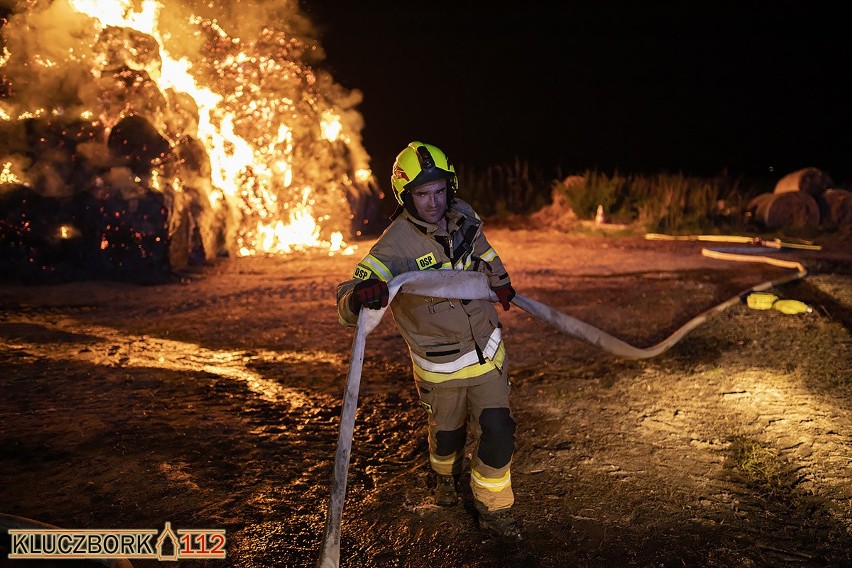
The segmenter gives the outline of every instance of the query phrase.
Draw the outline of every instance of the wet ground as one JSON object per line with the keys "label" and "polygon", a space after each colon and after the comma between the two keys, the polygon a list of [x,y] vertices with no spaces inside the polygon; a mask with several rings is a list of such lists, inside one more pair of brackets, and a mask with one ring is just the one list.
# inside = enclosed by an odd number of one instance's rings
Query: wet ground
{"label": "wet ground", "polygon": [[[458,507],[447,509],[432,505],[423,412],[417,402],[405,349],[389,316],[368,338],[342,531],[341,566],[544,566],[849,566],[852,562],[852,272],[848,241],[817,251],[778,252],[809,267],[808,277],[773,289],[778,295],[807,302],[814,311],[796,316],[735,305],[710,319],[661,356],[637,361],[624,360],[556,331],[514,307],[502,316],[512,369],[514,412],[519,425],[513,474],[517,514],[527,533],[519,545],[481,535],[472,519],[469,489]],[[105,282],[0,287],[0,512],[67,528],[196,528],[226,529],[227,559],[180,561],[186,566],[314,566],[321,545],[352,333],[337,322],[333,292],[370,243],[351,256],[304,255],[226,260],[157,287]],[[696,242],[649,242],[639,238],[571,237],[561,233],[495,230],[488,234],[510,270],[517,290],[642,348],[661,341],[694,316],[756,284],[789,275],[788,269],[705,258]],[[158,560],[134,560],[133,567],[159,566]],[[1,559],[0,565],[38,565]]]}

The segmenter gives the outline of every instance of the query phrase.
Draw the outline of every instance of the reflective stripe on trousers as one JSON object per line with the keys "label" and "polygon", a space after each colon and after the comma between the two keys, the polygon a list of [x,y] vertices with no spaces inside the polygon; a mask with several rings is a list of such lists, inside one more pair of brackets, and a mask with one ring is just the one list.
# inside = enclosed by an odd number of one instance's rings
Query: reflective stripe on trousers
{"label": "reflective stripe on trousers", "polygon": [[[510,386],[507,379],[507,365],[501,370],[492,370],[493,376],[481,384],[469,387],[452,387],[444,386],[433,388],[423,385],[419,387],[421,399],[428,411],[430,463],[436,473],[446,475],[461,473],[468,430],[474,441],[470,464],[471,471],[470,484],[474,498],[491,511],[511,506],[514,501],[511,480],[511,459],[514,449],[514,422],[509,409]],[[485,409],[505,420],[486,420],[484,429],[481,418]]]}

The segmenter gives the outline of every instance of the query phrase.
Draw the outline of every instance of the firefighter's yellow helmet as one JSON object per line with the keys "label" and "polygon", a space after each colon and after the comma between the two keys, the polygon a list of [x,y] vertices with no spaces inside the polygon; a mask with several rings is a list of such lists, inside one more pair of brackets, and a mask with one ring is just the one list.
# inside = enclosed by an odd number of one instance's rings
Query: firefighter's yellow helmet
{"label": "firefighter's yellow helmet", "polygon": [[394,163],[391,180],[397,202],[403,206],[403,194],[410,188],[424,183],[441,179],[448,179],[448,201],[451,202],[457,187],[457,179],[454,167],[444,152],[435,146],[418,141],[414,141],[407,145],[397,156]]}

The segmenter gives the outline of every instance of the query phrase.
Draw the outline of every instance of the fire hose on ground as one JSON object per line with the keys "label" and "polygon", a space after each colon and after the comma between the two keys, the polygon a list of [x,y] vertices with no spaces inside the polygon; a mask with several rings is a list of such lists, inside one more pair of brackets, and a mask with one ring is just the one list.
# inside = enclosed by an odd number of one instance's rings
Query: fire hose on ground
{"label": "fire hose on ground", "polygon": [[[651,358],[668,350],[688,333],[716,314],[744,300],[751,294],[759,294],[768,289],[803,278],[808,274],[806,268],[798,262],[751,254],[704,248],[701,254],[710,258],[738,261],[758,262],[795,270],[793,274],[760,283],[697,315],[661,342],[647,348],[635,347],[604,331],[544,304],[517,293],[512,303],[538,319],[565,333],[622,358],[633,359]],[[331,492],[322,545],[316,568],[338,568],[340,556],[340,529],[355,421],[355,416],[367,335],[379,324],[387,308],[376,310],[364,309],[360,311],[351,350],[350,363],[345,387],[338,443],[332,475]],[[497,301],[485,275],[478,272],[452,271],[405,272],[388,282],[388,306],[399,292],[426,296]],[[770,248],[803,248],[819,250],[817,245],[764,241],[747,237],[702,236],[674,237],[648,233],[645,237],[650,240],[696,240],[758,244]]]}

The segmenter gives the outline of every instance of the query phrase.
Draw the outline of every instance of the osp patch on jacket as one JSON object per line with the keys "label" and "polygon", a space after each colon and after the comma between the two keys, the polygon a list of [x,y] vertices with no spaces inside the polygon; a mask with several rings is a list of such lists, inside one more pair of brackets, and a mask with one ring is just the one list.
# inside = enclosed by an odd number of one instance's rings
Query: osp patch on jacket
{"label": "osp patch on jacket", "polygon": [[354,276],[359,279],[364,280],[368,279],[371,275],[370,271],[359,265],[355,267]]}
{"label": "osp patch on jacket", "polygon": [[416,259],[417,266],[421,270],[427,269],[439,264],[433,252],[431,252]]}

